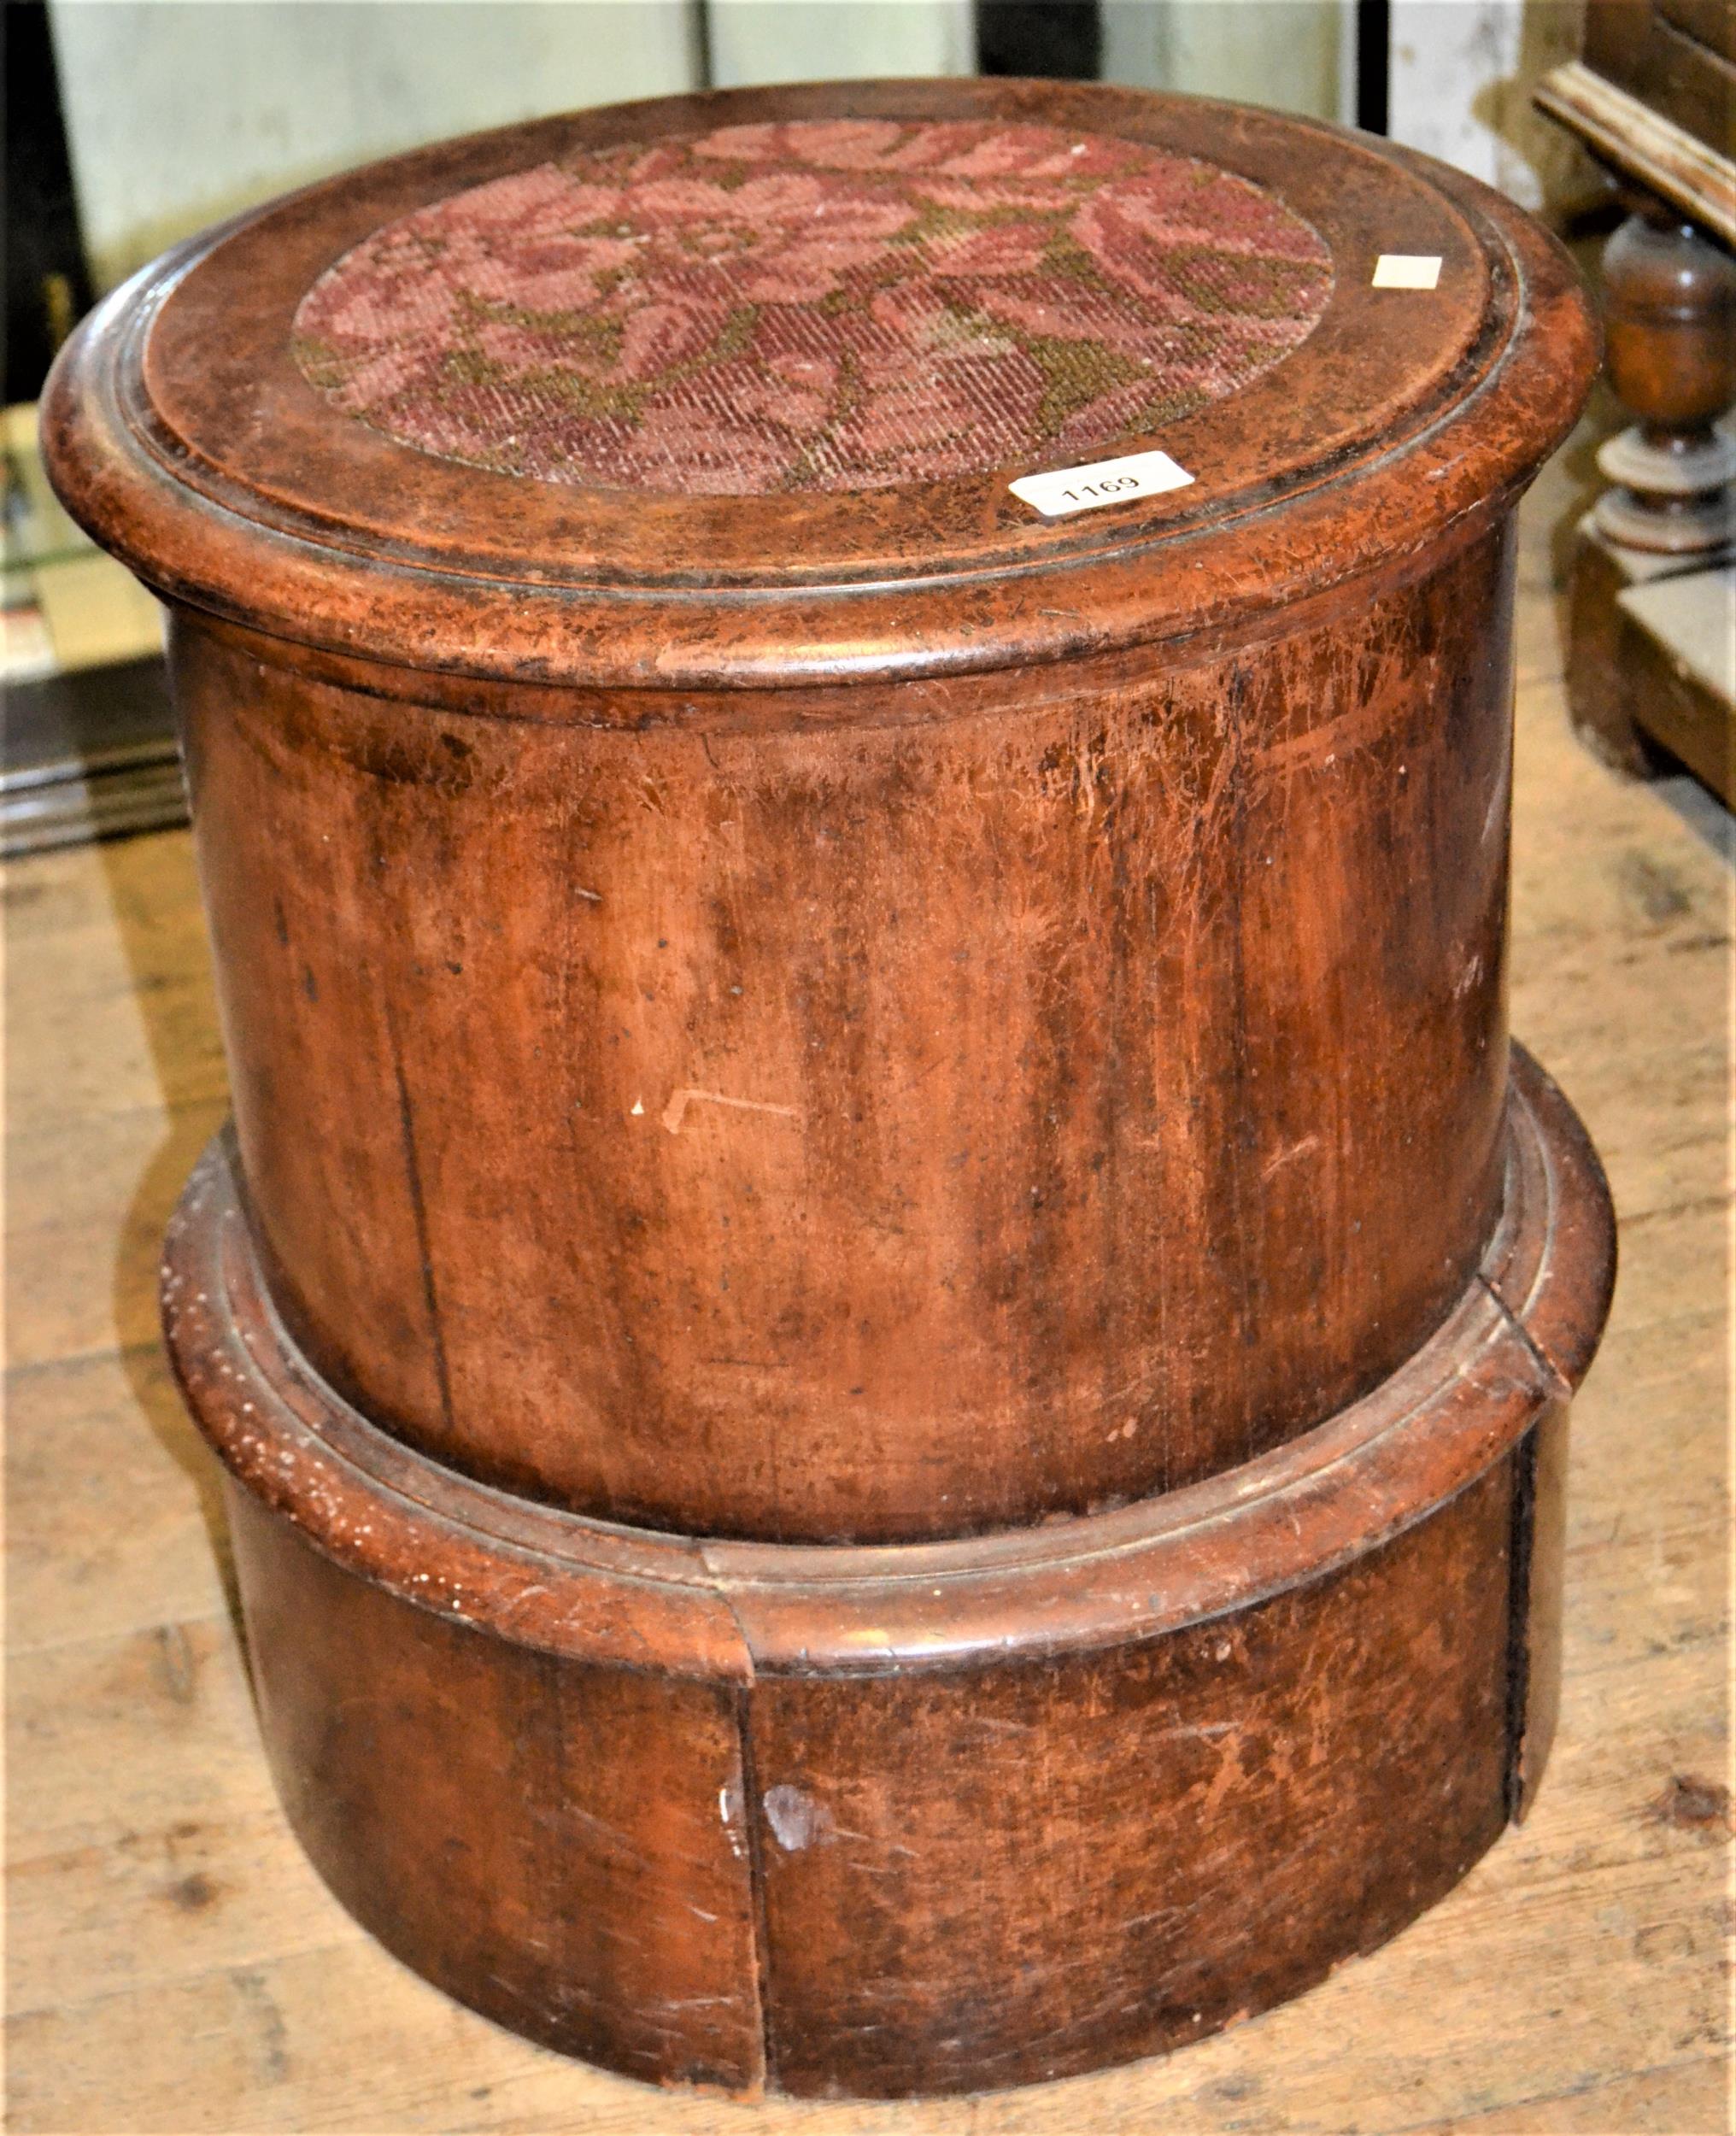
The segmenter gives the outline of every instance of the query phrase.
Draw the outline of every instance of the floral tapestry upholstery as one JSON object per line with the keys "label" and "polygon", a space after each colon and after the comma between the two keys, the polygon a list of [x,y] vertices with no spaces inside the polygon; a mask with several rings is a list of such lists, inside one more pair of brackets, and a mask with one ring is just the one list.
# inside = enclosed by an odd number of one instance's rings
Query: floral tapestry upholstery
{"label": "floral tapestry upholstery", "polygon": [[1147,435],[1248,383],[1298,347],[1322,316],[1333,287],[1328,252],[1313,229],[1259,186],[1211,165],[1122,138],[1002,122],[832,120],[725,126],[702,136],[589,150],[469,189],[382,228],[331,267],[301,302],[293,351],[302,374],[339,408],[405,445],[475,466],[560,483],[722,495],[867,490],[1041,460],[1064,466],[1117,440]]}

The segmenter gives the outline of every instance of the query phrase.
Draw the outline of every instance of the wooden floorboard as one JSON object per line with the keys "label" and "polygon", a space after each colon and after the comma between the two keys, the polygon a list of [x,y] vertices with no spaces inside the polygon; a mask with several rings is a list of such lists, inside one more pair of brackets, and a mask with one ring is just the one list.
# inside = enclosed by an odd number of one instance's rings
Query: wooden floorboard
{"label": "wooden floorboard", "polygon": [[1167,2060],[1018,2094],[917,2106],[753,2105],[658,2093],[560,2061],[450,2004],[372,1945],[325,1892],[284,1827],[259,1751],[232,1618],[216,1482],[155,1345],[157,1239],[187,1167],[223,1112],[223,1071],[187,836],[172,832],[19,863],[5,884],[9,1016],[8,1794],[8,2126],[21,2131],[579,2132],[595,2136],[1119,2136],[1122,2132],[1305,2131],[1369,2136],[1713,2136],[1727,2127],[1727,1812],[1706,1803],[1727,1776],[1729,868],[1658,792],[1619,783],[1573,742],[1565,722],[1550,557],[1579,502],[1566,470],[1585,460],[1582,440],[1528,506],[1521,579],[1512,1024],[1580,1106],[1607,1161],[1621,1217],[1622,1272],[1607,1344],[1575,1413],[1561,1734],[1538,1807],[1433,1915],[1299,2002]]}

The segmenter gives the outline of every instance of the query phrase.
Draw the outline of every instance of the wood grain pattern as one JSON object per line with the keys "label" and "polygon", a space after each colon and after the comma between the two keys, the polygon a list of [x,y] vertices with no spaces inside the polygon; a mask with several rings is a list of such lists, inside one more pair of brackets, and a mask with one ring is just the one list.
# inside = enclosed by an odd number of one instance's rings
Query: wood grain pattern
{"label": "wood grain pattern", "polygon": [[1612,1270],[1610,1203],[1595,1158],[1561,1097],[1522,1056],[1515,1067],[1502,1222],[1481,1269],[1438,1332],[1393,1376],[1317,1431],[1205,1482],[1102,1517],[892,1550],[696,1542],[592,1523],[482,1489],[392,1441],[323,1387],[277,1326],[259,1280],[226,1136],[201,1161],[169,1231],[164,1292],[168,1346],[195,1417],[226,1460],[260,1718],[289,1815],[339,1896],[392,1949],[466,2002],[544,2042],[666,2082],[706,2077],[738,2091],[901,2097],[1035,2082],[1181,2045],[1311,1985],[1343,1957],[1381,1943],[1452,1887],[1535,1788],[1555,1716],[1563,1411],[1601,1330]]}
{"label": "wood grain pattern", "polygon": [[[1560,248],[1497,197],[1413,156],[1266,113],[1086,85],[950,81],[746,92],[569,117],[419,153],[297,195],[167,261],[89,321],[46,396],[46,461],[69,506],[164,596],[251,1218],[276,1305],[320,1372],[387,1429],[476,1477],[587,1513],[694,1535],[872,1544],[1094,1512],[1252,1459],[1376,1386],[1440,1323],[1495,1226],[1505,1071],[1504,977],[1513,504],[1583,396],[1592,353],[1589,310]],[[394,214],[566,149],[830,111],[1117,128],[1257,179],[1319,230],[1334,279],[1320,323],[1283,362],[1163,431],[1194,482],[1082,522],[1033,517],[994,466],[890,490],[684,497],[532,480],[412,450],[335,410],[293,361],[288,321],[321,268]],[[1373,255],[1401,243],[1444,261],[1431,292],[1374,290]]]}
{"label": "wood grain pattern", "polygon": [[[771,2076],[795,2093],[973,2092],[1073,2074],[1189,2041],[1314,1984],[1340,1954],[1374,1948],[1449,1889],[1495,1839],[1504,1823],[1505,1576],[1511,1470],[1502,1464],[1420,1529],[1328,1581],[1135,1650],[993,1669],[969,1684],[901,1675],[851,1687],[797,1677],[755,1688],[754,1741],[772,1830],[765,1848]],[[1395,1847],[1394,1803],[1410,1828]],[[1438,1644],[1416,1639],[1425,1613]]]}
{"label": "wood grain pattern", "polygon": [[[289,1812],[339,1897],[414,1968],[517,2030],[632,2074],[764,2092],[908,2096],[1031,2082],[1170,2047],[1298,1992],[1445,1896],[1532,1793],[1553,1724],[1561,1413],[1598,1341],[1612,1271],[1608,1197],[1580,1129],[1534,1069],[1507,1072],[1504,974],[1512,507],[1586,389],[1589,315],[1563,255],[1493,197],[1405,158],[1225,109],[982,84],[864,91],[873,108],[1100,114],[1221,146],[1324,227],[1340,281],[1284,384],[1165,439],[1199,460],[1193,490],[1094,530],[1019,520],[1001,469],[891,497],[660,502],[620,543],[619,503],[382,451],[286,382],[278,314],[354,218],[527,153],[530,135],[456,145],[294,200],[168,263],[97,315],[49,394],[48,449],[67,501],[166,597],[239,1131],[197,1170],[169,1237],[164,1301],[177,1373],[240,1491],[236,1564],[267,1735]],[[1380,308],[1365,275],[1373,211],[1445,261],[1440,301]],[[738,118],[819,108],[802,90],[728,105]]]}
{"label": "wood grain pattern", "polygon": [[1664,111],[1686,132],[1721,156],[1728,156],[1733,101],[1736,101],[1736,58],[1731,52],[1730,10],[1693,0],[1587,0],[1583,49],[1588,68],[1656,110]]}
{"label": "wood grain pattern", "polygon": [[[719,1800],[743,1797],[737,1719],[730,1687],[672,1681],[642,1670],[565,1668],[537,1652],[490,1639],[343,1576],[326,1557],[296,1547],[249,1491],[226,1493],[246,1610],[255,1694],[287,1816],[338,1898],[416,1971],[549,2045],[630,2074],[750,2091],[763,2079],[754,1926],[741,1866],[740,1827],[719,1816]],[[499,1846],[501,1810],[513,1839]]]}
{"label": "wood grain pattern", "polygon": [[173,650],[251,1209],[280,1306],[309,1355],[367,1412],[469,1472],[605,1517],[698,1533],[872,1540],[969,1531],[1181,1486],[1312,1425],[1408,1356],[1460,1291],[1493,1224],[1502,1094],[1511,542],[1496,535],[1446,561],[1422,584],[1231,657],[1106,672],[1076,664],[954,692],[948,718],[856,684],[848,734],[612,732],[403,706],[306,678],[270,648],[177,622]]}
{"label": "wood grain pattern", "polygon": [[155,1241],[194,1151],[212,1130],[221,1073],[187,839],[177,835],[30,861],[7,884],[14,1001],[11,1198],[15,1365],[10,1389],[10,2112],[16,2127],[48,2130],[587,2129],[706,2136],[732,2129],[1062,2132],[1306,2127],[1713,2136],[1724,2125],[1726,2009],[1717,1973],[1724,1852],[1716,1831],[1654,1816],[1673,1773],[1721,1776],[1724,1668],[1723,1016],[1728,943],[1727,872],[1655,793],[1618,784],[1571,742],[1562,709],[1544,547],[1551,519],[1578,508],[1560,471],[1538,496],[1522,575],[1514,971],[1519,1023],[1562,1072],[1597,1133],[1622,1212],[1624,1275],[1601,1361],[1575,1410],[1561,1735],[1538,1808],[1446,1900],[1396,1941],[1288,2005],[1168,2059],[995,2098],[878,2108],[660,2097],[548,2054],[459,2010],[381,1953],[326,1895],[273,1804],[202,1511],[215,1492],[191,1428],[153,1353]]}

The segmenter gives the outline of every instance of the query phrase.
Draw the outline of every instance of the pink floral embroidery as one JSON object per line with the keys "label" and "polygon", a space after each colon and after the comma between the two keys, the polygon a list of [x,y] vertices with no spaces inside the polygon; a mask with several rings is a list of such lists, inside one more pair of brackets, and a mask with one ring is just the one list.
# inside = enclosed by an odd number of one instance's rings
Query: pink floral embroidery
{"label": "pink floral embroidery", "polygon": [[1316,232],[1265,191],[1224,170],[1121,138],[1004,123],[832,120],[722,127],[705,136],[586,152],[472,188],[378,231],[328,270],[301,303],[293,349],[302,373],[338,407],[402,443],[478,466],[554,482],[726,495],[869,489],[1097,449],[1150,432],[1246,384],[1296,348],[1319,320],[1332,290],[1330,261]]}

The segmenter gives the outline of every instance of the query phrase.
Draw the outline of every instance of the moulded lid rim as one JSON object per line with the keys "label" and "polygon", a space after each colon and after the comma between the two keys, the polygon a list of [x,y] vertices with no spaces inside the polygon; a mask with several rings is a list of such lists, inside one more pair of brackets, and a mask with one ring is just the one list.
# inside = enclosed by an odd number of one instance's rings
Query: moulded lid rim
{"label": "moulded lid rim", "polygon": [[[794,565],[774,582],[573,578],[554,581],[531,559],[522,575],[454,553],[357,534],[331,518],[279,508],[216,474],[194,444],[161,422],[145,389],[144,350],[177,290],[238,238],[295,213],[306,220],[361,179],[400,185],[460,150],[473,162],[535,132],[519,126],[401,158],[270,204],[167,255],[107,299],[64,349],[44,393],[44,439],[50,472],[70,512],[162,597],[326,653],[456,675],[564,687],[699,690],[938,675],[1080,656],[1231,625],[1369,573],[1399,574],[1506,507],[1573,422],[1596,368],[1597,331],[1571,261],[1539,225],[1477,182],[1388,143],[1372,153],[1446,203],[1481,245],[1490,285],[1480,335],[1431,402],[1404,412],[1411,426],[1230,496],[1207,512],[1170,500],[1059,524],[1019,551],[879,572],[840,569],[817,578]],[[1217,104],[1108,91],[1112,115],[1135,109],[1153,124],[1183,107],[1189,123],[1283,129],[1368,158],[1369,143],[1320,124]],[[726,93],[547,122],[563,126],[690,107],[706,119],[801,109],[834,85]],[[876,84],[883,98],[971,90],[973,106],[1041,116],[1054,84]],[[1281,390],[1304,348],[1220,408]],[[523,478],[477,475],[478,483],[542,490]],[[836,498],[816,508],[841,524]],[[427,456],[391,446],[409,464]]]}

